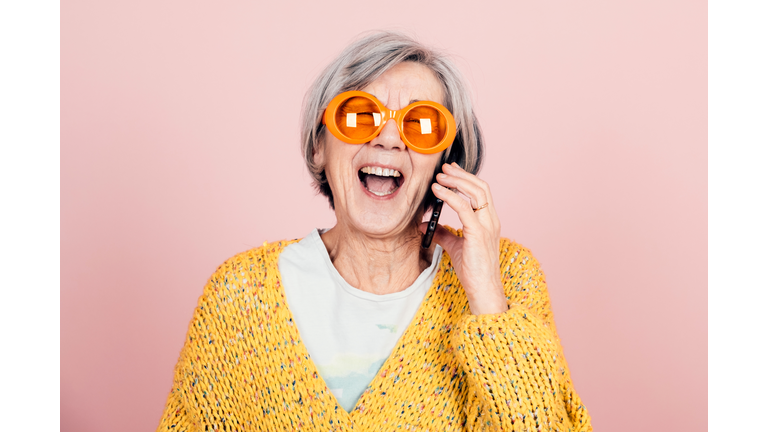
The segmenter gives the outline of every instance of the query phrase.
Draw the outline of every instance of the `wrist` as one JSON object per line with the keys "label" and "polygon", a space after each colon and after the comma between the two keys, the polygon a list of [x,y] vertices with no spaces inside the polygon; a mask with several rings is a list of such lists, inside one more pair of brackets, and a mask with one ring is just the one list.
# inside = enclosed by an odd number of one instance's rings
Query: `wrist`
{"label": "wrist", "polygon": [[509,307],[508,306],[506,297],[503,293],[503,288],[500,287],[481,294],[471,295],[468,294],[468,300],[471,313],[474,315],[501,314],[507,311]]}

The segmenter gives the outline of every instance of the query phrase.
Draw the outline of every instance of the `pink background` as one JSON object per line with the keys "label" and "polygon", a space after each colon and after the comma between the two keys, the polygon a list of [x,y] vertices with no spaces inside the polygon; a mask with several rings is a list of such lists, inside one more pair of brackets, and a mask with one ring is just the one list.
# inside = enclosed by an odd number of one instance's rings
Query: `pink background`
{"label": "pink background", "polygon": [[[400,29],[451,54],[468,79],[488,144],[488,157],[480,176],[491,184],[502,222],[503,234],[531,248],[547,271],[555,317],[576,386],[591,413],[597,431],[701,431],[707,428],[707,212],[707,2],[663,1],[496,2],[479,5],[450,1],[331,2],[75,1],[63,2],[61,13],[61,429],[68,432],[153,430],[158,423],[192,311],[208,277],[228,256],[268,241],[305,236],[313,227],[330,227],[335,220],[324,199],[314,195],[298,149],[298,117],[303,94],[324,65],[361,32],[377,28]],[[447,211],[441,221],[456,226],[458,219]]]}

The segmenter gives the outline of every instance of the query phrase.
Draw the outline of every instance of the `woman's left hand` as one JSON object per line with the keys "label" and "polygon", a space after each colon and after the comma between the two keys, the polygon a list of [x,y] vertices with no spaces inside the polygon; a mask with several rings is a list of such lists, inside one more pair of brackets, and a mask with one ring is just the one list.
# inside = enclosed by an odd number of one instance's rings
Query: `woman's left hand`
{"label": "woman's left hand", "polygon": [[[500,223],[493,202],[488,184],[454,164],[443,164],[443,172],[437,175],[437,183],[432,185],[432,190],[436,197],[456,211],[462,224],[463,237],[457,236],[438,224],[433,240],[448,252],[457,275],[463,286],[468,299],[471,312],[475,315],[502,313],[508,309],[507,301],[501,281],[499,259],[500,235]],[[456,189],[471,200],[468,202],[450,189]],[[422,231],[426,230],[426,223],[422,223]]]}

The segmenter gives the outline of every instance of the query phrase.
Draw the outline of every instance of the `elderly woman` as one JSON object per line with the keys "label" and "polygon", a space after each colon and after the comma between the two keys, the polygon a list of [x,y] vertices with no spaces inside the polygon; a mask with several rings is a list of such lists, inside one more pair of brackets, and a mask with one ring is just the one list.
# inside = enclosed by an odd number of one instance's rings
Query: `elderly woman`
{"label": "elderly woman", "polygon": [[[311,86],[303,111],[302,145],[307,165],[320,192],[327,197],[338,221],[333,228],[314,231],[300,241],[268,243],[227,260],[211,277],[194,313],[159,430],[188,431],[233,430],[553,430],[592,431],[590,418],[573,386],[554,323],[544,275],[529,250],[500,236],[500,225],[489,186],[476,176],[483,156],[482,135],[458,71],[446,58],[399,34],[377,33],[348,46]],[[428,224],[421,222],[438,198],[459,215],[461,231],[438,226],[432,243],[421,241]]]}

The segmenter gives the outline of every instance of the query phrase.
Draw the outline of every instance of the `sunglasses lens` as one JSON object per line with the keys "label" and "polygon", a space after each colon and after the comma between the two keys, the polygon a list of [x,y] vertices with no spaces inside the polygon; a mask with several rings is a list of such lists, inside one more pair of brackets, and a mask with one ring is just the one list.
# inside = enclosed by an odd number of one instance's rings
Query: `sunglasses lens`
{"label": "sunglasses lens", "polygon": [[380,125],[382,120],[382,114],[376,104],[370,99],[363,97],[353,97],[343,102],[336,111],[335,120],[337,126],[341,133],[350,138],[355,139],[363,139],[372,136]]}
{"label": "sunglasses lens", "polygon": [[434,108],[429,106],[418,106],[408,111],[403,120],[403,133],[416,150],[428,150],[437,146],[446,135],[447,131],[447,122],[445,117],[441,112]]}

